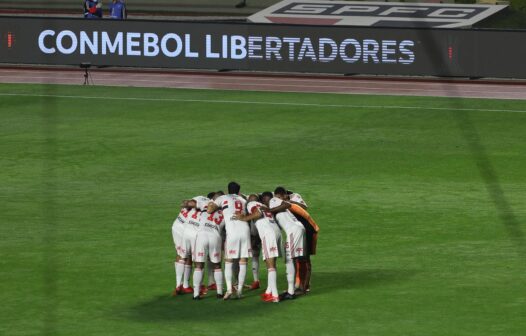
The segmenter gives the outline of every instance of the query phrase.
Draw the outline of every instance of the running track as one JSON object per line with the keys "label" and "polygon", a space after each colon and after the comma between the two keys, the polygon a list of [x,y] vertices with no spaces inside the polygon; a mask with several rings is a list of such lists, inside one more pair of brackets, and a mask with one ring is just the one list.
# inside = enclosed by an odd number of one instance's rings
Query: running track
{"label": "running track", "polygon": [[[404,78],[353,77],[333,76],[291,75],[231,72],[156,71],[124,69],[116,70],[94,69],[90,71],[94,85],[117,86],[154,87],[262,91],[285,92],[311,92],[349,94],[364,94],[453,97],[510,99],[526,99],[526,82],[522,81],[476,80],[471,81],[463,80],[426,79]],[[83,73],[80,69],[68,68],[38,68],[24,67],[14,68],[2,67],[0,71],[0,83],[39,83],[80,85],[84,82]]]}

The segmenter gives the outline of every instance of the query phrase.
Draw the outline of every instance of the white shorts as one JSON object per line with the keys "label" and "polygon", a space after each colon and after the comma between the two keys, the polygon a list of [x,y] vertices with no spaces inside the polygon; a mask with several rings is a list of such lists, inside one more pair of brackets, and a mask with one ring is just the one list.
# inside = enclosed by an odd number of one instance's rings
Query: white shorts
{"label": "white shorts", "polygon": [[246,230],[241,230],[236,232],[232,234],[227,233],[225,244],[225,258],[230,259],[248,258],[252,256],[251,243],[250,232],[247,226]]}
{"label": "white shorts", "polygon": [[195,243],[195,240],[198,232],[192,229],[185,229],[183,236],[182,245],[182,247],[180,251],[178,251],[180,257],[186,259],[191,257],[192,255],[192,248]]}
{"label": "white shorts", "polygon": [[219,234],[216,234],[204,231],[199,231],[196,237],[194,246],[192,248],[192,258],[194,262],[206,262],[208,257],[212,263],[217,263],[221,262],[221,250],[222,240]]}
{"label": "white shorts", "polygon": [[177,254],[179,254],[179,252],[183,247],[183,242],[184,226],[185,225],[176,223],[172,225],[172,233],[174,245],[176,250]]}
{"label": "white shorts", "polygon": [[285,255],[285,260],[286,262],[290,260],[295,258],[304,256],[305,239],[306,239],[304,226],[298,226],[286,232]]}
{"label": "white shorts", "polygon": [[282,245],[281,238],[281,233],[273,231],[268,230],[260,232],[260,236],[262,243],[261,243],[263,255],[263,260],[280,257],[282,253],[281,252]]}

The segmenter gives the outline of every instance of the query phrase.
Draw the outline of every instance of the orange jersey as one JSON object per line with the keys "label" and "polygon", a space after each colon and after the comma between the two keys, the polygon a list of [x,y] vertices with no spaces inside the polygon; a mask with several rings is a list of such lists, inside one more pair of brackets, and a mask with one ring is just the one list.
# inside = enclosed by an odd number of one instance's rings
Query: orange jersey
{"label": "orange jersey", "polygon": [[317,224],[307,211],[298,205],[296,204],[291,204],[291,208],[289,210],[295,214],[302,217],[308,221],[309,223],[313,228],[316,233],[319,232],[319,227]]}

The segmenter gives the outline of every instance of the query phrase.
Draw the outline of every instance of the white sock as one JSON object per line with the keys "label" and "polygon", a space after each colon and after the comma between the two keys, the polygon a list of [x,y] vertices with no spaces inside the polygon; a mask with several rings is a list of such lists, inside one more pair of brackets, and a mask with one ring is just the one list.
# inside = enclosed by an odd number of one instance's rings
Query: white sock
{"label": "white sock", "polygon": [[259,281],[259,257],[252,257],[252,266],[253,280],[255,281]]}
{"label": "white sock", "polygon": [[210,262],[207,263],[208,279],[208,286],[212,285],[212,284],[216,283],[215,279],[214,270],[214,265]]}
{"label": "white sock", "polygon": [[203,276],[203,270],[201,269],[195,268],[194,270],[193,277],[193,281],[194,297],[200,296],[199,295],[201,283]]}
{"label": "white sock", "polygon": [[239,263],[238,285],[238,291],[237,289],[238,295],[241,295],[242,293],[246,275],[247,268],[247,264],[245,263]]}
{"label": "white sock", "polygon": [[190,265],[185,265],[184,267],[184,271],[183,286],[184,288],[188,288],[189,286],[189,281],[192,269],[192,266]]}
{"label": "white sock", "polygon": [[288,286],[288,290],[287,290],[289,294],[294,294],[295,276],[295,271],[294,264],[292,260],[286,262],[286,274]]}
{"label": "white sock", "polygon": [[180,261],[175,263],[176,281],[176,287],[179,287],[182,283],[185,267],[184,262]]}
{"label": "white sock", "polygon": [[219,268],[220,269],[215,269],[213,273],[215,280],[215,281],[217,288],[217,294],[223,295],[223,273],[221,269]]}
{"label": "white sock", "polygon": [[274,297],[278,296],[277,281],[277,275],[276,270],[275,268],[272,268],[268,269],[268,286],[270,287],[271,291],[270,291]]}
{"label": "white sock", "polygon": [[225,278],[226,282],[227,292],[232,292],[232,262],[225,262]]}

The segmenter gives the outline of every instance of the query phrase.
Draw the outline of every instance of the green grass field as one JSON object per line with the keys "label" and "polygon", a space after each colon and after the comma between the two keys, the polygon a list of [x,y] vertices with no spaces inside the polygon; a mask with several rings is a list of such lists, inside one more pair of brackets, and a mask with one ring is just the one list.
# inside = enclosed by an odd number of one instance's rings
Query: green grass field
{"label": "green grass field", "polygon": [[[524,335],[526,330],[526,105],[524,101],[314,94],[1,84],[0,89],[1,142],[0,199],[0,335],[306,335],[394,335],[405,336]],[[170,229],[181,199],[223,188],[233,178],[241,184],[243,192],[262,191],[282,184],[303,194],[321,228],[318,254],[313,260],[313,293],[296,301],[271,304],[260,302],[258,293],[248,293],[243,301],[223,302],[211,297],[196,303],[188,296],[170,298],[175,279],[173,268],[174,251]],[[278,264],[279,289],[285,289],[284,264]]]}

